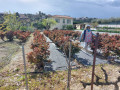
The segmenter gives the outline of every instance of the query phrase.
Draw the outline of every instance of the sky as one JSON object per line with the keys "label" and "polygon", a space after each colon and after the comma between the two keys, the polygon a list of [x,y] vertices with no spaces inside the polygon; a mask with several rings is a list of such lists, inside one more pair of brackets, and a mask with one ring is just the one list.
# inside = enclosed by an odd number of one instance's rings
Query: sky
{"label": "sky", "polygon": [[9,11],[13,12],[26,13],[30,13],[35,14],[39,11],[42,11],[44,13],[54,15],[67,15],[69,16],[78,18],[79,17],[89,17],[102,18],[119,17],[120,17],[120,0],[0,0],[0,11],[1,13],[3,12],[7,12]]}

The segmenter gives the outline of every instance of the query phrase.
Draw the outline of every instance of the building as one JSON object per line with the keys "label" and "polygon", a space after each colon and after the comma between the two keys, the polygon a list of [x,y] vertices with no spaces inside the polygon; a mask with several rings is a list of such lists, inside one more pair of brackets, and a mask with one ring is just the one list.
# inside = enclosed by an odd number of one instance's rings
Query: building
{"label": "building", "polygon": [[20,21],[25,21],[29,22],[30,20],[28,17],[23,14],[19,14]]}
{"label": "building", "polygon": [[76,24],[75,23],[76,29],[80,30],[78,29],[84,29],[86,24]]}
{"label": "building", "polygon": [[80,30],[81,29],[85,29],[85,27],[90,23],[84,23],[80,24],[75,24],[76,29]]}
{"label": "building", "polygon": [[69,16],[55,15],[53,16],[49,15],[48,18],[51,19],[55,20],[57,23],[57,24],[52,26],[50,29],[51,30],[56,29],[54,28],[60,29],[64,29],[65,27],[65,26],[69,25],[73,25],[73,18]]}

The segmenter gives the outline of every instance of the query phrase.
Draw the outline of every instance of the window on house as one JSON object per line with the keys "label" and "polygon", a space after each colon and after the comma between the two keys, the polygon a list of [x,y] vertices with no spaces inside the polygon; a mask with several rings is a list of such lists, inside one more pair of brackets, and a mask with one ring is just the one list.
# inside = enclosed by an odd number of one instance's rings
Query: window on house
{"label": "window on house", "polygon": [[70,24],[71,24],[71,20],[69,19],[67,19],[67,23]]}
{"label": "window on house", "polygon": [[63,19],[63,23],[65,23],[65,19]]}
{"label": "window on house", "polygon": [[60,23],[60,19],[56,18],[55,21],[58,23]]}

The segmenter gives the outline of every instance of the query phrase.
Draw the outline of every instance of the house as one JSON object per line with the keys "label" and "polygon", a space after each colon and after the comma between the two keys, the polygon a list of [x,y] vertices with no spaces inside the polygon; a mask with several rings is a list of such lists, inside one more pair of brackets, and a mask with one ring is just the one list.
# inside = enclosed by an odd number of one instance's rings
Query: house
{"label": "house", "polygon": [[85,28],[85,24],[75,24],[77,30],[78,29],[84,29]]}
{"label": "house", "polygon": [[65,26],[69,25],[73,25],[73,18],[69,16],[58,15],[54,15],[54,16],[49,15],[48,18],[51,19],[55,20],[57,23],[56,25],[51,26],[50,30],[52,30],[56,28],[59,29],[64,29],[65,27]]}
{"label": "house", "polygon": [[21,14],[19,15],[20,21],[25,21],[29,22],[30,20],[28,17],[23,14]]}
{"label": "house", "polygon": [[23,26],[24,25],[28,25],[29,27],[30,23],[30,19],[28,18],[29,17],[24,14],[19,14],[19,19]]}

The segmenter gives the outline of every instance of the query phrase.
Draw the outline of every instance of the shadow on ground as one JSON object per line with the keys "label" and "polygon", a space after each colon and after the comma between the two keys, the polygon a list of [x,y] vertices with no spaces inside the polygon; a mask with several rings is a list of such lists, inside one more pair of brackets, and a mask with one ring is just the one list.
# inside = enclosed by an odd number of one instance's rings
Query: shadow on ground
{"label": "shadow on ground", "polygon": [[[96,79],[96,82],[95,80],[94,85],[98,86],[100,85],[104,86],[102,85],[114,85],[115,87],[115,89],[113,90],[120,90],[119,86],[118,85],[119,81],[120,83],[120,75],[115,82],[109,82],[108,80],[108,76],[106,71],[102,66],[101,69],[103,71],[105,78],[105,82],[99,82],[99,81],[101,78],[99,76],[95,75]],[[81,81],[82,84],[85,89],[87,87],[85,86],[90,86],[92,84],[90,83],[83,82]],[[120,73],[120,72],[119,71],[119,73]]]}

